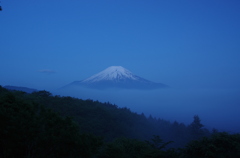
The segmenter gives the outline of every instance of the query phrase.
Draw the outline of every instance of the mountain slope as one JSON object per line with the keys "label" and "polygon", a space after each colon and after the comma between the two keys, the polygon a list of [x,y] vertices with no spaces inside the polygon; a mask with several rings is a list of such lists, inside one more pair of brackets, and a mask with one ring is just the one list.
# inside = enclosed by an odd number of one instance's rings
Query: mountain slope
{"label": "mountain slope", "polygon": [[127,89],[151,89],[164,88],[168,86],[166,85],[161,83],[157,83],[147,80],[136,75],[121,66],[112,66],[84,80],[80,81],[75,81],[69,84],[68,87],[71,86],[80,86],[89,88],[100,89],[116,88]]}

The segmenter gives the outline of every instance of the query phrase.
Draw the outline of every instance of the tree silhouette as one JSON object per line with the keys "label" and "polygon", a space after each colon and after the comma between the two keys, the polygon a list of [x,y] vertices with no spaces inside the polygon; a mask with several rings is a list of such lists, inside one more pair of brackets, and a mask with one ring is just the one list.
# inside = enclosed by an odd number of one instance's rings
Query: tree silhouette
{"label": "tree silhouette", "polygon": [[195,130],[198,130],[200,129],[205,125],[201,124],[201,121],[198,115],[195,115],[194,118],[193,122],[190,124],[191,128]]}
{"label": "tree silhouette", "polygon": [[201,124],[201,121],[198,115],[195,115],[194,118],[193,122],[189,125],[190,131],[193,137],[193,139],[196,139],[202,136],[203,132],[202,127],[205,125]]}
{"label": "tree silhouette", "polygon": [[219,132],[221,133],[216,133],[214,134],[210,137],[204,137],[199,140],[196,140],[189,142],[185,149],[183,151],[183,157],[190,158],[201,158],[205,157],[210,158],[233,158],[240,157],[240,147],[239,149],[240,143],[240,134],[229,134],[225,132]]}

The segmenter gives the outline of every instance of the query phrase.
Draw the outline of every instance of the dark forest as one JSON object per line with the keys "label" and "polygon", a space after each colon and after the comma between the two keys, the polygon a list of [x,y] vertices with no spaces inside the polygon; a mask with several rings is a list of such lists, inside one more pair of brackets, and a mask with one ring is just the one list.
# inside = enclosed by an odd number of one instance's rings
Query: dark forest
{"label": "dark forest", "polygon": [[71,97],[61,96],[53,96],[50,92],[44,91],[40,91],[29,93],[18,91],[10,91],[0,86],[0,158],[59,158],[63,157],[74,158],[135,158],[155,158],[164,157],[168,158],[209,157],[240,157],[240,135],[224,132],[220,132],[216,129],[206,129],[200,118],[197,114],[189,119],[193,119],[191,124],[187,125],[177,121],[171,122],[162,118],[156,118],[132,112],[127,108],[120,108],[116,105],[109,103],[102,103],[98,101],[88,100],[83,100]]}

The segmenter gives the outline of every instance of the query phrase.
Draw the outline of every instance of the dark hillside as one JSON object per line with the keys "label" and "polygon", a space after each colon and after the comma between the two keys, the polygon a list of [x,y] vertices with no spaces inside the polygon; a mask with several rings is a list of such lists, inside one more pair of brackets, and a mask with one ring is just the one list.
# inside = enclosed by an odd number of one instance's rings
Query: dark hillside
{"label": "dark hillside", "polygon": [[174,141],[174,143],[170,144],[169,147],[181,147],[185,145],[188,141],[204,136],[208,136],[210,134],[207,130],[200,127],[193,131],[193,126],[188,126],[182,123],[179,123],[176,121],[173,123],[163,119],[157,119],[150,116],[148,118],[143,114],[139,114],[131,112],[129,108],[120,108],[115,105],[108,103],[102,103],[98,101],[88,100],[83,100],[75,98],[70,97],[52,96],[50,92],[44,91],[40,91],[29,94],[18,92],[16,90],[15,95],[28,101],[36,103],[45,107],[51,109],[56,112],[65,117],[67,116],[72,118],[79,125],[81,133],[90,133],[99,136],[103,137],[107,141],[111,141],[116,138],[122,137],[131,138],[142,140],[146,140],[150,139],[154,135],[158,135],[165,141]]}
{"label": "dark hillside", "polygon": [[[192,157],[240,157],[240,151],[238,147],[240,144],[240,139],[239,134],[220,133],[216,130],[212,133],[203,128],[200,118],[196,115],[192,123],[187,126],[176,121],[174,123],[161,119],[157,119],[150,116],[147,118],[142,114],[140,115],[132,112],[126,108],[119,108],[115,105],[108,103],[101,103],[97,101],[88,100],[84,100],[68,97],[52,96],[48,91],[41,91],[30,94],[19,91],[10,91],[0,86],[0,157],[11,158],[24,158],[28,157],[41,158],[63,158],[67,157],[72,158],[113,158],[124,158],[128,157],[143,158],[156,158],[161,157],[165,158]],[[175,147],[183,147],[179,150]]]}

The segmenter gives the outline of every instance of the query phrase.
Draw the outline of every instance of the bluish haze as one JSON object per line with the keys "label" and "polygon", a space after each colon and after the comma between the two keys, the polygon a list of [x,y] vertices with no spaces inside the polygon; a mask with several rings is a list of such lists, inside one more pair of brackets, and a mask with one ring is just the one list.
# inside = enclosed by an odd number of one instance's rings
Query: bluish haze
{"label": "bluish haze", "polygon": [[188,123],[192,121],[193,115],[198,114],[202,120],[202,123],[208,127],[214,127],[229,131],[240,131],[239,123],[240,119],[239,113],[240,109],[240,59],[240,1],[236,0],[228,1],[221,0],[203,1],[177,0],[169,1],[123,0],[115,1],[105,0],[99,1],[75,0],[67,1],[57,0],[46,1],[48,0],[37,1],[1,0],[2,10],[0,14],[0,27],[1,31],[0,40],[0,85],[22,86],[31,88],[44,89],[59,94],[58,89],[74,81],[84,79],[112,65],[120,65],[128,69],[137,75],[152,81],[167,84],[171,88],[152,91],[113,91],[115,92],[84,90],[77,90],[60,93],[71,95],[85,99],[89,98],[112,102],[120,106],[126,106],[139,113],[151,114],[156,117]]}

